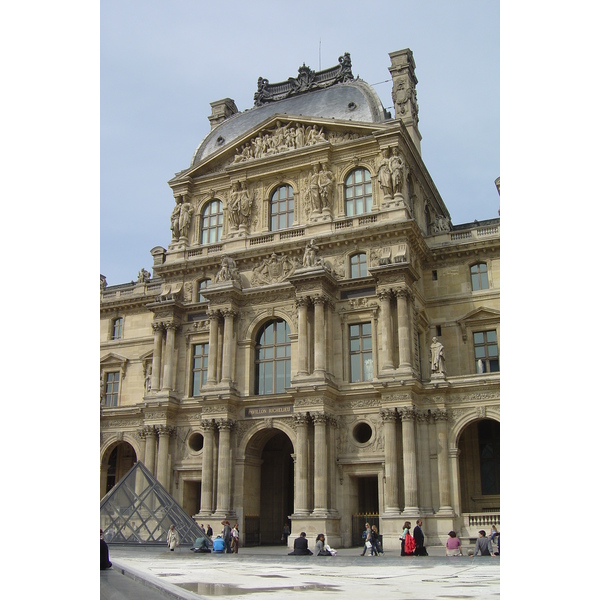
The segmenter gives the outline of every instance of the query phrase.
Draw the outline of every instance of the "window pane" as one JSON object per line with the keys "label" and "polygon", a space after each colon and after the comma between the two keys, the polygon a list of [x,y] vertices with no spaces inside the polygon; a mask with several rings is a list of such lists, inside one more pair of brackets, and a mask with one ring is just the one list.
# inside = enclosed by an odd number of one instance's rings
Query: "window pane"
{"label": "window pane", "polygon": [[359,354],[351,355],[350,360],[350,382],[356,382],[360,381],[360,373],[361,359]]}
{"label": "window pane", "polygon": [[475,344],[483,344],[484,342],[484,333],[482,332],[477,332],[479,333],[474,333],[474,340]]}
{"label": "window pane", "polygon": [[358,336],[359,334],[360,329],[358,328],[361,326],[357,325],[350,325],[350,335],[353,337]]}
{"label": "window pane", "polygon": [[362,325],[362,335],[371,335],[371,323],[365,323],[363,324]]}
{"label": "window pane", "polygon": [[496,342],[497,340],[497,333],[494,329],[493,331],[488,331],[486,336],[487,338],[487,342]]}
{"label": "window pane", "polygon": [[478,358],[485,358],[486,356],[485,347],[475,347],[475,357]]}
{"label": "window pane", "polygon": [[363,363],[364,381],[368,381],[373,379],[373,362],[371,357],[371,353],[363,354]]}

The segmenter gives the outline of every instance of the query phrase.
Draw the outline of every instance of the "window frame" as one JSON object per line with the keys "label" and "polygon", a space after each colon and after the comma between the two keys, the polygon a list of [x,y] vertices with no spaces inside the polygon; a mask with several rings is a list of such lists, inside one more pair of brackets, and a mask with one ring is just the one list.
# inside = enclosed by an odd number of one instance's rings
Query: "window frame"
{"label": "window frame", "polygon": [[[373,334],[373,324],[371,320],[347,323],[348,347],[348,363],[349,367],[348,374],[348,379],[349,383],[361,383],[373,381],[375,374],[375,366],[374,345],[375,337]],[[356,367],[353,360],[355,356],[359,356],[358,370],[359,368],[359,379],[354,378]],[[366,365],[367,355],[370,355],[370,359],[371,363],[370,368],[370,379],[368,376],[368,367]],[[371,329],[367,336],[362,329],[367,326]],[[358,341],[358,349],[352,349],[353,341]],[[358,327],[359,331],[358,335],[353,335],[352,329]],[[370,348],[365,348],[363,341],[368,339]]]}
{"label": "window frame", "polygon": [[[483,261],[469,265],[469,269],[471,288],[475,292],[482,291],[490,289],[490,284],[489,271],[487,263],[488,262]],[[482,275],[485,275],[485,281],[486,285],[484,287],[482,280]],[[483,272],[481,268],[482,267],[486,268]],[[473,273],[473,269],[477,269],[477,271]]]}
{"label": "window frame", "polygon": [[[122,377],[121,376],[121,371],[116,370],[105,371],[103,385],[103,405],[108,408],[115,408],[119,406]],[[114,390],[115,378],[116,376],[116,393]],[[109,403],[109,397],[115,401]],[[111,391],[109,394],[109,386],[111,386]]]}
{"label": "window frame", "polygon": [[[224,221],[223,204],[221,200],[214,198],[205,203],[202,209],[200,219],[200,234],[199,239],[200,245],[210,245],[220,243],[223,233]],[[215,235],[216,239],[214,241],[210,241],[211,231],[216,231]],[[212,206],[218,206],[217,212],[212,212]],[[216,217],[217,219],[217,223],[213,225],[211,221]],[[206,233],[208,240],[204,242],[205,234]]]}
{"label": "window frame", "polygon": [[[472,331],[473,354],[475,365],[475,373],[480,374],[500,373],[499,358],[499,350],[498,333],[496,329],[484,329],[482,330]],[[488,349],[495,346],[496,350],[496,354],[490,354]],[[483,336],[483,342],[479,343],[475,340],[478,335]],[[494,334],[495,339],[488,341],[488,334]],[[490,364],[492,361],[496,363],[497,369],[492,369]],[[484,353],[478,357],[478,349],[483,349]],[[479,361],[482,361],[483,371],[479,370]]]}
{"label": "window frame", "polygon": [[[350,279],[357,279],[366,277],[369,275],[368,270],[368,265],[367,256],[366,252],[356,252],[349,257],[349,271]],[[364,274],[361,274],[361,267],[364,263]],[[356,265],[357,270],[357,274],[354,276],[354,269]],[[360,257],[364,257],[364,262],[360,260],[359,256]],[[358,259],[356,264],[354,264],[354,260],[356,258]]]}
{"label": "window frame", "polygon": [[[208,341],[200,341],[192,343],[192,345],[190,372],[191,376],[190,383],[190,397],[197,397],[201,395],[201,391],[207,385],[209,358],[209,345]],[[198,359],[202,361],[202,362],[200,367],[196,367],[196,360]],[[197,350],[200,346],[203,350],[198,354]],[[198,380],[198,387],[195,386]]]}
{"label": "window frame", "polygon": [[[295,221],[295,213],[296,205],[294,188],[289,183],[282,183],[274,189],[269,198],[269,231],[281,231],[292,228]],[[286,210],[274,212],[274,207],[283,204],[284,200],[287,206]],[[281,198],[280,190],[286,189],[288,194],[292,195]],[[285,217],[285,226],[280,226],[280,221],[281,217]],[[288,206],[291,200],[291,208]]]}
{"label": "window frame", "polygon": [[[265,322],[258,330],[254,339],[256,340],[254,351],[254,394],[258,396],[274,395],[286,393],[286,389],[291,386],[291,328],[284,318],[274,318]],[[272,343],[261,343],[261,340],[271,326],[273,327],[272,338]],[[283,364],[283,374],[284,384],[282,388],[279,387],[278,365]],[[278,323],[284,325],[284,341],[279,341]],[[268,356],[270,348],[272,350],[271,357],[259,356],[263,350]],[[285,349],[283,356],[277,356],[281,349]],[[272,371],[268,372],[268,365],[272,366]]]}
{"label": "window frame", "polygon": [[[197,303],[205,303],[210,301],[202,295],[201,290],[206,289],[211,285],[212,281],[210,278],[205,278],[203,279],[197,280],[195,298]],[[203,286],[204,282],[207,284]]]}
{"label": "window frame", "polygon": [[[363,166],[358,166],[350,171],[344,178],[344,214],[348,217],[354,217],[372,213],[373,208],[373,198],[372,175],[369,169]],[[354,192],[358,186],[364,186],[366,185],[370,186],[370,194],[364,193],[357,196]],[[363,210],[357,212],[357,199],[363,202]],[[355,175],[361,172],[364,180],[357,182]],[[351,204],[353,208],[352,212],[348,212],[348,206]],[[350,198],[347,191],[352,190],[352,195]],[[364,177],[368,173],[368,182]],[[352,182],[348,183],[350,178],[352,178]]]}
{"label": "window frame", "polygon": [[124,317],[120,316],[121,317],[116,317],[111,321],[111,325],[110,338],[112,341],[124,339],[123,338]]}

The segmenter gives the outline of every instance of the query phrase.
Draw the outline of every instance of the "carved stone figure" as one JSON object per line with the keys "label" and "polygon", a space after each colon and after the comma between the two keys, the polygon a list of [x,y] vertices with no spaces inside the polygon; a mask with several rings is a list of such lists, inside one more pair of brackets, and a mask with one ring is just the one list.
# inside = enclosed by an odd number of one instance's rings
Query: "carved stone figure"
{"label": "carved stone figure", "polygon": [[313,170],[309,178],[308,192],[308,196],[310,201],[311,208],[313,212],[321,212],[321,207],[320,203],[318,167],[317,165],[313,165]]}
{"label": "carved stone figure", "polygon": [[430,357],[431,367],[431,372],[432,376],[441,376],[445,375],[445,362],[444,349],[443,345],[439,342],[438,338],[434,336],[430,347],[431,359]]}
{"label": "carved stone figure", "polygon": [[238,230],[241,226],[248,227],[250,224],[250,220],[253,203],[253,199],[250,195],[245,182],[235,182],[230,193],[229,214],[230,225],[232,231]]}
{"label": "carved stone figure", "polygon": [[398,195],[402,193],[402,191],[404,180],[404,163],[402,160],[398,147],[394,147],[392,150],[392,154],[389,159],[389,167],[392,190],[394,195]]}
{"label": "carved stone figure", "polygon": [[377,175],[379,183],[384,193],[384,197],[391,197],[393,193],[392,178],[389,161],[389,149],[386,147],[383,151],[383,158],[378,168]]}
{"label": "carved stone figure", "polygon": [[322,164],[318,177],[318,182],[320,198],[321,210],[330,207],[331,192],[333,187],[333,173],[324,166]]}
{"label": "carved stone figure", "polygon": [[224,282],[232,280],[239,280],[240,278],[239,274],[237,270],[235,260],[231,258],[224,254],[221,261],[221,268],[217,273],[214,279],[215,283]]}
{"label": "carved stone figure", "polygon": [[139,271],[139,272],[137,280],[137,283],[146,283],[151,277],[151,276],[150,272],[149,272],[143,268]]}
{"label": "carved stone figure", "polygon": [[100,276],[100,291],[103,292],[106,290],[107,286],[107,281],[105,276],[101,275]]}
{"label": "carved stone figure", "polygon": [[150,363],[146,368],[145,379],[145,389],[146,395],[151,389],[151,385],[152,367]]}
{"label": "carved stone figure", "polygon": [[316,244],[314,239],[311,239],[306,245],[304,254],[303,259],[303,267],[311,267],[320,265],[323,261],[318,256],[318,247]]}
{"label": "carved stone figure", "polygon": [[187,239],[191,222],[193,211],[193,207],[191,203],[182,201],[179,214],[179,239]]}
{"label": "carved stone figure", "polygon": [[171,216],[171,221],[172,239],[175,241],[179,240],[180,234],[179,225],[179,221],[183,200],[182,196],[176,199],[176,205],[173,210]]}

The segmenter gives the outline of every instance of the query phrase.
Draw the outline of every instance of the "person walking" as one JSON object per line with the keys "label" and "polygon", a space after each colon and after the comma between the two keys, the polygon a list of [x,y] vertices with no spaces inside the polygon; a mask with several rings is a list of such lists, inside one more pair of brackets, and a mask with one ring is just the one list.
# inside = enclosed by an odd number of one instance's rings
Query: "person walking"
{"label": "person walking", "polygon": [[414,554],[415,546],[415,542],[413,537],[410,533],[411,523],[406,521],[403,527],[403,530],[401,538],[401,556],[411,556]]}
{"label": "person walking", "polygon": [[423,520],[419,519],[416,521],[416,525],[413,531],[413,535],[415,543],[415,547],[414,556],[428,556],[426,548],[424,544],[424,534],[422,528],[422,521]]}
{"label": "person walking", "polygon": [[239,543],[239,527],[237,522],[236,522],[231,530],[232,548],[232,552],[237,554],[238,553]]}
{"label": "person walking", "polygon": [[365,529],[362,534],[363,544],[364,544],[363,549],[363,553],[362,551],[361,556],[364,556],[366,552],[371,546],[372,545],[370,540],[371,532],[371,527],[369,523],[365,523]]}
{"label": "person walking", "polygon": [[380,537],[378,531],[377,525],[371,525],[371,535],[370,539],[371,543],[371,556],[378,556],[379,554],[383,555],[384,553],[381,547],[380,541]]}
{"label": "person walking", "polygon": [[289,524],[285,521],[283,528],[281,540],[287,547],[290,530]]}
{"label": "person walking", "polygon": [[206,534],[211,540],[213,535],[213,530],[210,524],[207,524]]}
{"label": "person walking", "polygon": [[474,558],[479,552],[483,556],[495,556],[494,552],[493,552],[491,539],[486,536],[486,532],[484,530],[480,530],[478,540],[477,538],[473,556]]}
{"label": "person walking", "polygon": [[170,551],[174,551],[175,547],[179,546],[179,535],[175,528],[175,525],[171,525],[167,535],[167,544],[170,550]]}
{"label": "person walking", "polygon": [[447,539],[446,546],[446,556],[463,556],[460,539],[458,538],[456,533],[453,530],[448,533],[449,538]]}

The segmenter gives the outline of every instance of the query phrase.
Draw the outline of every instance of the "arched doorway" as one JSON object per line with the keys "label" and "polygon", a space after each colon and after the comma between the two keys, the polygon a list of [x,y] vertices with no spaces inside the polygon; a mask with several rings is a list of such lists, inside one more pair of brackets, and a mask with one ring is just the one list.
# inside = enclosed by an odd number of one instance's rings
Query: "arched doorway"
{"label": "arched doorway", "polygon": [[101,497],[105,496],[115,485],[131,468],[137,459],[134,448],[128,442],[118,442],[113,446],[108,448],[104,456],[102,467]]}
{"label": "arched doorway", "polygon": [[246,449],[244,487],[245,545],[280,545],[284,522],[289,522],[288,516],[294,512],[294,466],[292,457],[293,447],[291,440],[284,432],[273,428],[260,431],[253,436]]}
{"label": "arched doorway", "polygon": [[458,443],[459,455],[461,499],[461,508],[463,513],[495,513],[500,511],[500,422],[489,419],[482,419],[468,425],[461,434]]}

